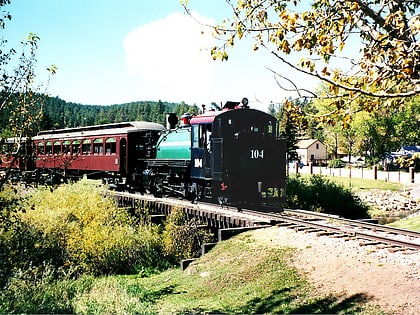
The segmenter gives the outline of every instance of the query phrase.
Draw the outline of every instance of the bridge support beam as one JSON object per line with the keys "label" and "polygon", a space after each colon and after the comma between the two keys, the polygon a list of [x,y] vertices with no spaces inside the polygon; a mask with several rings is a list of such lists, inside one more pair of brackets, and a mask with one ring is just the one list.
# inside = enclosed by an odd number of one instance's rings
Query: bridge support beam
{"label": "bridge support beam", "polygon": [[235,228],[219,229],[218,232],[218,240],[219,242],[225,240],[226,240],[238,234],[251,230],[270,227],[270,225],[261,225],[259,226],[239,227]]}

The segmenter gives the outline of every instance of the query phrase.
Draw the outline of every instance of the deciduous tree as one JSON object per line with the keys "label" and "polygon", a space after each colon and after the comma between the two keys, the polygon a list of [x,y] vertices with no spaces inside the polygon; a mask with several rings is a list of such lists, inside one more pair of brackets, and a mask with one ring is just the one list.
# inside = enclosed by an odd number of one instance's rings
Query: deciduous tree
{"label": "deciduous tree", "polygon": [[[41,92],[45,92],[46,84],[37,85],[35,81],[36,76],[35,72],[37,60],[36,56],[38,45],[40,39],[36,34],[30,33],[25,41],[21,41],[22,49],[20,55],[14,48],[6,49],[7,40],[3,37],[0,41],[0,112],[2,116],[9,117],[9,129],[15,139],[16,146],[14,150],[14,159],[20,158],[24,152],[22,144],[23,140],[33,135],[34,130],[36,125],[40,120],[42,113],[43,96]],[[0,30],[5,29],[6,21],[11,19],[11,15],[2,8],[6,5],[10,4],[10,0],[0,0]],[[56,66],[51,66],[46,69],[51,74],[56,73]],[[7,177],[8,171],[5,177],[0,182],[0,190]]]}
{"label": "deciduous tree", "polygon": [[[221,40],[220,45],[212,48],[213,59],[228,60],[228,49],[234,47],[237,41],[246,38],[254,38],[254,51],[262,47],[268,49],[278,60],[292,68],[328,83],[328,95],[331,99],[331,104],[340,110],[361,96],[369,96],[360,105],[368,111],[373,111],[382,106],[402,104],[403,99],[420,94],[420,17],[419,12],[420,2],[416,0],[351,0],[313,0],[309,3],[302,0],[236,0],[225,0],[232,10],[232,17],[224,19],[219,25],[213,26],[215,36]],[[316,95],[304,89],[304,83],[294,82],[294,89],[298,96],[314,97]],[[188,0],[180,0],[188,12]],[[295,56],[303,56],[297,63]]]}

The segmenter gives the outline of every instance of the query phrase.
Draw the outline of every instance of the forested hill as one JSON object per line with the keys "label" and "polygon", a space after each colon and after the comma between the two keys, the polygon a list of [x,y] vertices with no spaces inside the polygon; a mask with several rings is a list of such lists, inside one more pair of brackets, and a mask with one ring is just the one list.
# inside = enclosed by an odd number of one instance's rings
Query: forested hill
{"label": "forested hill", "polygon": [[[160,101],[140,101],[108,106],[90,105],[85,105],[67,102],[57,97],[46,97],[43,108],[43,117],[39,127],[40,130],[65,128],[128,121],[142,120],[165,124],[166,116],[167,113],[176,113],[179,117],[186,112],[193,113],[198,113],[198,107],[186,105],[185,103],[172,103]],[[9,123],[9,115],[6,113],[0,117],[0,131],[6,130]]]}
{"label": "forested hill", "polygon": [[57,97],[53,98],[48,98],[44,110],[44,123],[41,129],[59,128],[83,126],[119,122],[141,120],[161,123],[165,125],[166,113],[175,113],[180,117],[184,112],[197,113],[198,109],[196,106],[189,106],[184,103],[171,103],[159,101],[140,101],[108,106],[90,105],[84,105],[67,102]]}

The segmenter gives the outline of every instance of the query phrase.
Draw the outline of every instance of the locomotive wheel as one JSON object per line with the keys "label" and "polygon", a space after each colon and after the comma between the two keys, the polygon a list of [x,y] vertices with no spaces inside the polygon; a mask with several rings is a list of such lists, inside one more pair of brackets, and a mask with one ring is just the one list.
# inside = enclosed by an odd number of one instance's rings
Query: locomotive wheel
{"label": "locomotive wheel", "polygon": [[193,182],[191,186],[191,190],[189,194],[188,199],[192,201],[193,203],[200,200],[204,198],[204,186],[199,184],[200,183]]}
{"label": "locomotive wheel", "polygon": [[152,194],[156,197],[163,197],[163,180],[159,178],[156,178],[151,185]]}
{"label": "locomotive wheel", "polygon": [[217,200],[219,204],[220,205],[222,206],[226,206],[228,204],[228,200],[229,200],[227,196],[223,195],[219,195],[217,198]]}

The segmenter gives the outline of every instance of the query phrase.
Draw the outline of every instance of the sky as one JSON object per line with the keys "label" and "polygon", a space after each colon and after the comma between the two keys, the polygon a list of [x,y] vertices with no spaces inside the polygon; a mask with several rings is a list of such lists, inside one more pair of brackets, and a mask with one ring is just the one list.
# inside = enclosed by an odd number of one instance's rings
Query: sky
{"label": "sky", "polygon": [[[279,88],[269,68],[283,75],[290,75],[292,70],[283,65],[273,56],[264,50],[253,51],[253,43],[249,41],[238,42],[234,49],[229,51],[228,62],[215,61],[211,58],[210,50],[216,43],[211,30],[199,24],[196,20],[213,26],[232,14],[225,0],[190,0],[190,7],[193,12],[195,19],[186,14],[178,0],[61,0],[12,0],[11,4],[2,8],[12,15],[1,35],[16,49],[31,31],[41,38],[37,55],[39,69],[37,73],[40,80],[45,80],[45,68],[53,64],[59,69],[48,86],[48,94],[59,97],[65,101],[91,105],[107,105],[138,101],[151,101],[184,102],[191,105],[209,104],[213,102],[220,104],[226,101],[238,101],[247,96],[252,108],[266,110],[270,102],[279,103],[290,95]],[[309,89],[315,86],[316,82],[304,81]]]}

